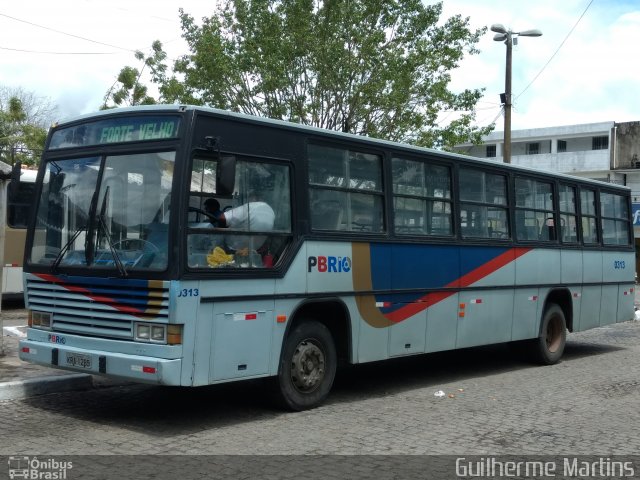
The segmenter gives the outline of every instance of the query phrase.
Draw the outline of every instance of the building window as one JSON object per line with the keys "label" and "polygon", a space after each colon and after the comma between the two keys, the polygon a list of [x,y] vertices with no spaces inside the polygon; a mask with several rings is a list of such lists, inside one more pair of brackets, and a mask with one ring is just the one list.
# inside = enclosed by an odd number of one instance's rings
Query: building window
{"label": "building window", "polygon": [[486,157],[488,158],[492,158],[496,157],[496,145],[487,145],[486,148]]}
{"label": "building window", "polygon": [[536,142],[537,143],[527,143],[526,146],[526,154],[529,155],[534,155],[539,154],[539,146],[540,144]]}
{"label": "building window", "polygon": [[557,145],[557,152],[559,153],[563,153],[567,151],[567,142],[564,140],[558,140]]}
{"label": "building window", "polygon": [[592,150],[603,150],[608,149],[608,137],[606,136],[601,136],[597,137],[593,137],[592,140]]}

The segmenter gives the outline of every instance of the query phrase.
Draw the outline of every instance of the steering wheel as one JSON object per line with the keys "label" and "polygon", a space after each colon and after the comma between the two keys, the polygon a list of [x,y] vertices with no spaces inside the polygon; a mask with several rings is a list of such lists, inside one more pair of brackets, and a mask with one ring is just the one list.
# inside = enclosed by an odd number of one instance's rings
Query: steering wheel
{"label": "steering wheel", "polygon": [[[135,266],[144,258],[146,253],[153,253],[154,255],[161,250],[153,243],[147,240],[135,238],[123,239],[112,244],[113,249],[124,251],[140,250],[142,253],[132,260],[131,261],[130,266]],[[110,251],[108,252],[101,252],[95,260],[95,263],[99,263],[113,256]]]}
{"label": "steering wheel", "polygon": [[[143,250],[141,251],[156,253],[160,251],[160,250],[156,245],[151,242],[147,240],[136,238],[129,239],[123,239],[114,243],[113,248],[117,250]],[[140,249],[135,247],[136,244],[140,245]]]}

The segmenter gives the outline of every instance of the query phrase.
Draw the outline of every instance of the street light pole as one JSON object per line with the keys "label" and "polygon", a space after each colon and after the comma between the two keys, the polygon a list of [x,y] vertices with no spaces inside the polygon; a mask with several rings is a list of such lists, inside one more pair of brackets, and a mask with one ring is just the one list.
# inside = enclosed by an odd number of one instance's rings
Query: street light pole
{"label": "street light pole", "polygon": [[502,24],[495,24],[491,26],[491,31],[498,33],[494,37],[494,41],[504,41],[506,48],[505,92],[504,95],[504,134],[503,157],[504,163],[511,163],[511,119],[512,97],[512,49],[514,42],[517,44],[517,36],[524,36],[537,37],[542,35],[541,31],[536,29],[519,32],[514,32],[506,29]]}
{"label": "street light pole", "polygon": [[504,163],[511,163],[511,118],[512,96],[512,49],[513,41],[511,32],[508,32],[506,42],[506,58],[505,81],[504,123],[504,135],[503,158]]}

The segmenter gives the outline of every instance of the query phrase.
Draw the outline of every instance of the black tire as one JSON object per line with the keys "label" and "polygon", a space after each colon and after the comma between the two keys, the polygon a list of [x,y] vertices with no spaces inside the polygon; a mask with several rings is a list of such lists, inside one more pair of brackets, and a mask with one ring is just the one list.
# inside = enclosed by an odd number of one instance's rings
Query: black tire
{"label": "black tire", "polygon": [[544,365],[552,365],[558,362],[563,354],[566,342],[566,322],[563,310],[556,304],[549,304],[544,313],[539,337],[531,341],[530,350],[534,361]]}
{"label": "black tire", "polygon": [[296,411],[300,411],[316,407],[324,401],[330,392],[336,374],[337,357],[335,345],[333,338],[327,327],[317,321],[305,320],[293,328],[284,341],[277,379],[276,392],[278,403],[286,408]]}

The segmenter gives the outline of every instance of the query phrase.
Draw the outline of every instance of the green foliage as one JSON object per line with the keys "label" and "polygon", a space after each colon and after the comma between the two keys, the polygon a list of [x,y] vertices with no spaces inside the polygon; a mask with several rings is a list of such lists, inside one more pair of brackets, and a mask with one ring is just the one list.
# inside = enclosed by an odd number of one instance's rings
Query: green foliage
{"label": "green foliage", "polygon": [[[482,90],[468,90],[458,93],[449,91],[450,75],[465,55],[479,53],[475,46],[485,29],[469,30],[469,19],[457,15],[441,22],[442,4],[426,5],[418,0],[225,0],[211,17],[204,18],[199,26],[189,14],[180,9],[183,34],[191,52],[175,60],[171,73],[165,63],[166,55],[157,41],[150,57],[137,56],[150,70],[152,83],[157,84],[161,102],[199,104],[347,132],[426,146],[448,147],[487,134],[493,127],[482,129],[473,126],[476,104],[482,94]],[[142,72],[125,66],[118,79],[123,88],[110,95],[114,104],[119,105],[132,98]],[[445,126],[439,125],[438,116],[443,111],[452,112],[455,119]]]}
{"label": "green foliage", "polygon": [[47,129],[44,125],[49,119],[55,109],[47,99],[36,97],[32,94],[18,89],[11,89],[4,87],[0,87],[0,161],[10,164],[20,161],[25,165],[33,166],[37,165],[44,146],[47,134]]}
{"label": "green foliage", "polygon": [[142,51],[136,51],[135,58],[143,63],[143,67],[139,70],[133,67],[125,66],[120,72],[114,84],[109,90],[105,96],[101,109],[107,109],[119,106],[148,105],[157,103],[155,99],[148,94],[148,87],[140,83],[140,80],[145,68],[152,63],[160,73],[163,68],[162,62],[166,59],[166,55],[162,50],[161,43],[157,41],[152,44],[152,54],[146,58]]}

